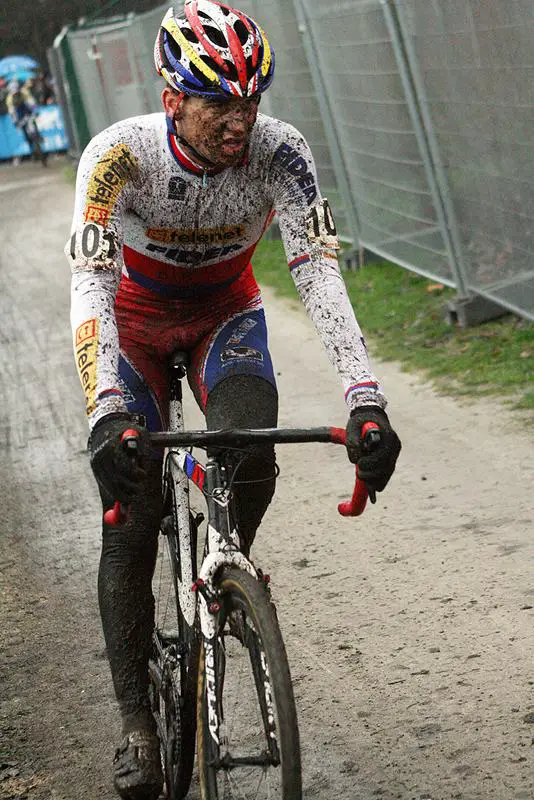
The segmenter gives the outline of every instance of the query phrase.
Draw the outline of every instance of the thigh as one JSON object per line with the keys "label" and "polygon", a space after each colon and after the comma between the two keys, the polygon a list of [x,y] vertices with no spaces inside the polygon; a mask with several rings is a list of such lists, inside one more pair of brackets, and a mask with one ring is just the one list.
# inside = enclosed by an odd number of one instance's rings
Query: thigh
{"label": "thigh", "polygon": [[118,368],[119,378],[119,387],[123,395],[130,413],[141,415],[144,419],[147,427],[150,431],[160,431],[167,425],[168,395],[168,381],[166,363],[155,358],[152,352],[147,352],[137,347],[121,345]]}
{"label": "thigh", "polygon": [[267,382],[276,391],[276,382],[271,358],[268,348],[268,341],[265,317],[263,308],[235,313],[222,323],[196,346],[191,354],[191,363],[188,377],[192,389],[201,408],[205,411],[208,397],[219,384],[231,377],[240,376],[254,376]]}

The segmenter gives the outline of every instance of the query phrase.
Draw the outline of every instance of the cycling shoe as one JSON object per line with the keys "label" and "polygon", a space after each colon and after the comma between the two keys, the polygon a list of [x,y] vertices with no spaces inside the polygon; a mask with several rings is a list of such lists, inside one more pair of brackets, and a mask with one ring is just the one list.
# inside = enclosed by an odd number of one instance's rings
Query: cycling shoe
{"label": "cycling shoe", "polygon": [[162,791],[163,783],[159,738],[154,734],[143,730],[132,732],[125,736],[115,754],[114,761],[114,786],[120,797],[126,800],[157,800]]}

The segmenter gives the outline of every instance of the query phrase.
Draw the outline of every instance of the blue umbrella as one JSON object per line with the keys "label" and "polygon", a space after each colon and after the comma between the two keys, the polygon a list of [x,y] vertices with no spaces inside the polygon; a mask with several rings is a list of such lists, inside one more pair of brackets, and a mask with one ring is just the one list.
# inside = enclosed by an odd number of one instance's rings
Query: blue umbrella
{"label": "blue umbrella", "polygon": [[39,68],[39,63],[29,56],[23,56],[15,55],[13,56],[8,56],[0,60],[0,76],[7,79],[18,78],[22,73],[27,74]]}
{"label": "blue umbrella", "polygon": [[7,79],[0,76],[0,81],[4,81],[8,86],[12,81],[16,81],[20,83],[24,83],[29,79],[35,78],[35,72],[33,71],[31,72],[27,70],[20,70],[14,73],[11,73]]}

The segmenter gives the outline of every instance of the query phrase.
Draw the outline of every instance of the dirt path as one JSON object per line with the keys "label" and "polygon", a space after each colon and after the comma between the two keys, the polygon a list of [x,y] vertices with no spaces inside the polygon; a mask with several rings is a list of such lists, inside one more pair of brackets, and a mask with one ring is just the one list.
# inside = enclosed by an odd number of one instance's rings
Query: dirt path
{"label": "dirt path", "polygon": [[[534,796],[534,719],[533,434],[523,433],[517,419],[494,404],[473,402],[461,407],[390,365],[376,365],[390,399],[391,415],[405,444],[397,474],[388,492],[356,522],[339,518],[335,506],[351,486],[352,473],[339,449],[311,445],[278,448],[282,475],[272,508],[259,537],[256,556],[271,572],[293,672],[301,720],[306,798],[360,800],[452,800],[532,800]],[[69,274],[62,248],[68,236],[74,190],[63,181],[62,164],[54,161],[47,175],[32,165],[0,170],[0,203],[3,234],[0,255],[0,480],[3,502],[0,547],[1,626],[0,631],[0,798],[38,800],[111,799],[110,762],[119,729],[97,614],[95,580],[99,546],[97,496],[85,454],[86,426],[71,350],[68,316]],[[282,400],[281,424],[344,424],[345,414],[339,385],[304,314],[266,293],[272,347]]]}

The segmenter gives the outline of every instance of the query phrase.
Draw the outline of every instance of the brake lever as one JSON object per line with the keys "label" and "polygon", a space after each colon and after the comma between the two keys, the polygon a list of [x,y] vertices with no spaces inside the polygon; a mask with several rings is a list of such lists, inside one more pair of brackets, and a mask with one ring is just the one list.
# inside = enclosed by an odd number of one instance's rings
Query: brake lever
{"label": "brake lever", "polygon": [[[362,450],[367,454],[369,454],[379,446],[382,438],[382,435],[379,427],[375,422],[367,421],[362,428]],[[372,504],[376,504],[376,490],[368,484],[365,483],[367,490],[369,499]]]}
{"label": "brake lever", "polygon": [[[122,525],[127,521],[129,512],[129,506],[115,499],[113,508],[107,510],[104,514],[104,523],[115,528]],[[139,435],[137,431],[133,429],[128,429],[121,435],[121,443],[128,456],[132,458],[136,456],[138,448],[138,443]]]}

